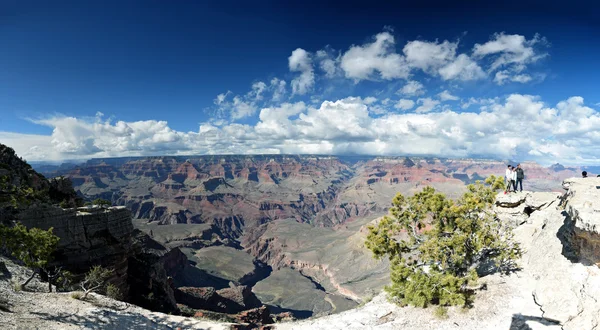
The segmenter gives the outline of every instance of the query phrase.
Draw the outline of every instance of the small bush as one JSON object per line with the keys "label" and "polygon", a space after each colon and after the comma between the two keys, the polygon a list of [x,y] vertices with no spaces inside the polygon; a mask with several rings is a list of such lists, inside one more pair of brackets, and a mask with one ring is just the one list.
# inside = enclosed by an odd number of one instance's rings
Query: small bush
{"label": "small bush", "polygon": [[57,291],[70,291],[75,288],[74,287],[75,282],[74,277],[75,279],[74,274],[68,271],[62,270],[58,275],[55,281],[55,285],[57,289]]}
{"label": "small bush", "polygon": [[363,301],[356,307],[362,307],[368,303],[374,298],[373,295],[370,295],[363,299]]}
{"label": "small bush", "polygon": [[113,270],[104,268],[98,265],[92,267],[85,277],[84,281],[79,284],[84,291],[82,299],[85,300],[90,292],[101,292],[105,291],[105,286],[107,281],[113,273]]}
{"label": "small bush", "polygon": [[79,291],[74,291],[76,292],[72,292],[70,296],[74,299],[81,300],[84,294],[83,292]]}
{"label": "small bush", "polygon": [[180,311],[181,315],[188,317],[192,317],[196,315],[196,310],[193,309],[186,305],[180,304],[177,305]]}
{"label": "small bush", "polygon": [[154,294],[153,292],[149,292],[148,294],[143,296],[144,299],[151,302],[152,301],[154,300]]}
{"label": "small bush", "polygon": [[11,289],[12,287],[13,291],[18,292],[22,291],[23,287],[21,283],[17,282],[19,281],[17,280],[13,278],[12,280],[11,278]]}
{"label": "small bush", "polygon": [[448,317],[448,312],[446,307],[442,306],[437,306],[434,311],[434,315],[436,318],[443,319],[447,319]]}
{"label": "small bush", "polygon": [[106,206],[110,206],[113,204],[109,201],[104,199],[98,198],[99,199],[95,199],[92,203],[93,205]]}
{"label": "small bush", "polygon": [[106,295],[111,298],[117,300],[122,300],[123,298],[123,296],[121,292],[117,286],[111,283],[106,287]]}

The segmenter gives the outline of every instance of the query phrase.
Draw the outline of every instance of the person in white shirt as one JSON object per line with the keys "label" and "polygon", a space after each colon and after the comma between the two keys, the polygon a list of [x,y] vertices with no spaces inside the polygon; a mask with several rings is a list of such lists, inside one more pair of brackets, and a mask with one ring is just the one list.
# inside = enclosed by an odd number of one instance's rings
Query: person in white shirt
{"label": "person in white shirt", "polygon": [[510,165],[509,164],[507,170],[506,168],[505,177],[505,189],[504,193],[510,192],[510,188],[512,184],[511,179],[512,181],[512,166]]}

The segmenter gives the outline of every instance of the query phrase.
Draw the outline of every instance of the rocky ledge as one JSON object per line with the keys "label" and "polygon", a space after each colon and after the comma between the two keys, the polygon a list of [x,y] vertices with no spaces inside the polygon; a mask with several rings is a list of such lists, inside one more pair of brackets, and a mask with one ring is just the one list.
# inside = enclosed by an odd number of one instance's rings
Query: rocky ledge
{"label": "rocky ledge", "polygon": [[261,302],[253,293],[251,288],[246,286],[236,286],[230,282],[230,287],[218,290],[211,287],[179,287],[175,292],[177,301],[190,307],[196,309],[202,309],[231,314],[237,313],[262,306]]}
{"label": "rocky ledge", "polygon": [[593,263],[597,265],[600,263],[600,178],[574,178],[563,181],[563,187],[568,190],[564,198],[569,201],[565,204],[565,209],[574,224],[574,243],[576,246],[578,254],[582,262]]}
{"label": "rocky ledge", "polygon": [[539,193],[525,192],[498,195],[494,209],[499,219],[513,225],[515,238],[522,246],[524,253],[520,262],[521,270],[508,275],[494,274],[483,277],[481,281],[486,283],[486,289],[478,291],[473,307],[467,310],[459,308],[450,308],[446,319],[435,318],[433,308],[424,309],[398,306],[387,301],[384,292],[362,307],[326,317],[298,322],[278,324],[277,329],[477,329],[599,329],[600,319],[600,269],[591,262],[598,262],[600,219],[600,201],[599,196],[600,178],[583,179],[568,179],[562,184],[567,193]]}

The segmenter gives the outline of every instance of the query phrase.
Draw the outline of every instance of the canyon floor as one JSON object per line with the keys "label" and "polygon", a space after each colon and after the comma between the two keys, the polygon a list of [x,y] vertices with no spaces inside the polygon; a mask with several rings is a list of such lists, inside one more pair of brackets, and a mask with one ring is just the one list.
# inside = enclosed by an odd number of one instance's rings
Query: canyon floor
{"label": "canyon floor", "polygon": [[389,280],[388,261],[384,260],[378,261],[372,258],[370,251],[364,248],[364,238],[367,233],[366,226],[379,217],[372,216],[346,223],[338,228],[316,227],[290,219],[277,220],[263,225],[258,236],[248,241],[246,250],[236,246],[221,245],[197,248],[189,244],[190,240],[197,241],[207,227],[205,224],[193,224],[159,225],[146,223],[142,220],[134,220],[134,226],[147,233],[152,232],[153,238],[169,247],[179,247],[193,265],[181,277],[175,278],[176,284],[193,285],[198,279],[197,272],[208,275],[202,277],[203,285],[212,280],[212,286],[219,288],[228,287],[229,281],[251,286],[255,295],[275,313],[292,311],[297,318],[320,316],[344,311],[356,307],[365,296],[374,296]]}

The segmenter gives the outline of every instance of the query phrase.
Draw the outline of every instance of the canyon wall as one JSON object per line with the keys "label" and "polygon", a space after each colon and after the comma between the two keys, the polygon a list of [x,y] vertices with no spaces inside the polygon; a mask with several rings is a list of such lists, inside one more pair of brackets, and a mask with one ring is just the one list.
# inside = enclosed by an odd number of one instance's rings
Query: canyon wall
{"label": "canyon wall", "polygon": [[86,273],[92,266],[99,265],[113,270],[110,282],[118,286],[125,299],[140,306],[163,312],[178,312],[173,290],[168,281],[169,273],[176,274],[179,269],[187,265],[187,259],[177,248],[169,250],[140,231],[133,228],[130,211],[123,207],[88,207],[65,209],[49,206],[40,206],[22,210],[18,215],[18,220],[28,228],[53,229],[53,233],[60,238],[52,263],[78,275]]}
{"label": "canyon wall", "polygon": [[128,259],[131,255],[131,237],[133,229],[130,212],[123,207],[101,208],[94,208],[64,209],[48,206],[41,206],[22,210],[18,215],[18,220],[28,228],[34,227],[44,229],[54,228],[53,233],[60,238],[53,263],[61,266],[77,274],[85,273],[91,266],[100,265],[114,269],[114,282],[127,294],[128,287],[127,283]]}
{"label": "canyon wall", "polygon": [[[493,174],[503,176],[506,166],[504,162],[492,160],[423,158],[419,157],[362,157],[279,155],[231,156],[146,157],[130,158],[92,159],[83,164],[62,172],[47,175],[63,174],[71,179],[76,190],[88,199],[104,198],[130,209],[135,219],[143,219],[164,224],[191,223],[206,223],[215,225],[223,237],[238,239],[250,229],[275,220],[290,218],[317,226],[332,227],[371,215],[385,213],[396,193],[411,194],[427,186],[431,186],[453,198],[463,193],[466,185]],[[544,167],[530,162],[521,164],[525,170],[525,189],[532,191],[555,191],[561,189],[560,181],[578,174],[578,169],[559,166]]]}

